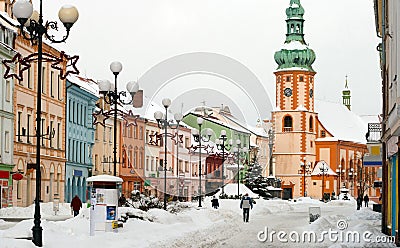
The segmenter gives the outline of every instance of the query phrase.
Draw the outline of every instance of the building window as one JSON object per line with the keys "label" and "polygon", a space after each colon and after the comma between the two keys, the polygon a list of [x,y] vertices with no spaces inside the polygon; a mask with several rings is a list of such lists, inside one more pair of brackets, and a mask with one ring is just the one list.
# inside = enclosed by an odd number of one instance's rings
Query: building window
{"label": "building window", "polygon": [[139,127],[139,139],[142,140],[143,140],[143,127]]}
{"label": "building window", "polygon": [[188,148],[190,147],[190,141],[189,137],[185,137],[185,147]]}
{"label": "building window", "polygon": [[21,128],[21,124],[22,112],[18,112],[17,119],[17,131],[18,141],[20,142],[22,141],[21,136],[21,132],[20,134]]}
{"label": "building window", "polygon": [[284,130],[282,131],[287,132],[291,132],[293,129],[292,117],[290,116],[285,116],[284,119]]}
{"label": "building window", "polygon": [[142,150],[139,154],[139,169],[142,169],[143,167],[143,154]]}
{"label": "building window", "polygon": [[53,128],[53,121],[50,121],[49,134],[50,148],[53,148],[53,138],[51,134],[52,134]]}
{"label": "building window", "polygon": [[312,132],[313,132],[313,118],[314,117],[310,116],[309,121],[309,131]]}
{"label": "building window", "polygon": [[290,76],[286,76],[286,82],[290,82]]}
{"label": "building window", "polygon": [[5,147],[4,151],[7,153],[11,152],[10,151],[10,133],[9,131],[5,131],[5,144],[4,148]]}
{"label": "building window", "polygon": [[60,75],[57,76],[58,86],[58,99],[61,100],[62,94],[62,81],[60,79]]}
{"label": "building window", "polygon": [[321,137],[326,137],[326,132],[323,130],[321,130]]}
{"label": "building window", "polygon": [[27,136],[27,143],[31,143],[30,140],[30,128],[31,116],[29,113],[27,116],[27,128],[26,132]]}
{"label": "building window", "polygon": [[11,98],[11,83],[8,79],[6,82],[6,86],[5,99],[7,102],[10,102]]}
{"label": "building window", "polygon": [[57,126],[57,148],[60,149],[61,149],[61,123],[58,123]]}
{"label": "building window", "polygon": [[137,139],[138,137],[137,130],[137,126],[135,125],[133,129],[134,130],[134,134],[132,135],[134,135],[134,139]]}
{"label": "building window", "polygon": [[31,70],[29,67],[27,70],[27,87],[30,89],[32,89],[31,76]]}
{"label": "building window", "polygon": [[138,152],[136,147],[133,155],[133,166],[136,170],[137,168],[137,166]]}
{"label": "building window", "polygon": [[299,76],[299,82],[304,82],[304,76]]}
{"label": "building window", "polygon": [[50,96],[54,98],[54,71],[51,71],[50,84]]}
{"label": "building window", "polygon": [[45,119],[43,119],[45,118],[41,119],[41,133],[42,139],[41,137],[42,145],[43,147],[45,144],[44,142],[45,138],[44,140],[45,136],[44,138],[45,130]]}

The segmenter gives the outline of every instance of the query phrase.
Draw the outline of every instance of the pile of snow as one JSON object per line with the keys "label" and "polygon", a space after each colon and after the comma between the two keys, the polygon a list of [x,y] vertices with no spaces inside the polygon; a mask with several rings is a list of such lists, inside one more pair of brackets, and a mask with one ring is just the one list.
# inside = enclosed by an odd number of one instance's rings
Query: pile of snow
{"label": "pile of snow", "polygon": [[[224,187],[224,193],[229,196],[236,196],[238,193],[238,184],[234,183],[229,183],[231,184],[226,184]],[[250,197],[255,198],[259,198],[259,196],[251,191],[248,187],[243,184],[239,184],[239,195],[243,195],[247,193],[248,193]],[[219,192],[215,195],[219,196]]]}

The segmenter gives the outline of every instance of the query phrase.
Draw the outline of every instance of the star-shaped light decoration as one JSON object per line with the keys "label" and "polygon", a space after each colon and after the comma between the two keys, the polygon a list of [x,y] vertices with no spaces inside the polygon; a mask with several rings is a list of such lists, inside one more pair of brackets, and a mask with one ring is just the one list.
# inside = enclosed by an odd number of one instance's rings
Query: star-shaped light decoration
{"label": "star-shaped light decoration", "polygon": [[[77,55],[73,56],[66,55],[62,50],[59,57],[49,53],[44,52],[42,55],[42,61],[51,63],[52,68],[60,71],[60,77],[63,81],[69,74],[79,74],[79,70],[77,69],[76,64],[79,58]],[[3,60],[2,62],[6,69],[4,75],[5,79],[13,77],[19,80],[23,80],[23,72],[31,67],[31,63],[38,60],[38,53],[33,53],[27,56],[28,57],[23,57],[20,53],[16,53],[11,60]],[[17,73],[11,71],[11,68],[19,68],[19,71]],[[60,64],[65,63],[67,69],[64,69]],[[70,70],[67,68],[73,68]]]}

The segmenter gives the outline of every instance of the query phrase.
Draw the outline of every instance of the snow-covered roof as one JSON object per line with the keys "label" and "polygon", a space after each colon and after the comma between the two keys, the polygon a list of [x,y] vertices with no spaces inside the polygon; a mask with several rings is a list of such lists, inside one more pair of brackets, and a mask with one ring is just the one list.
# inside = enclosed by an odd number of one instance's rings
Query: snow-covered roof
{"label": "snow-covered roof", "polygon": [[119,177],[108,175],[97,175],[99,176],[94,176],[87,178],[86,182],[123,182],[123,179]]}
{"label": "snow-covered roof", "polygon": [[326,176],[330,175],[333,176],[337,176],[337,175],[330,167],[325,161],[321,160],[316,164],[312,173],[311,172],[311,176],[322,176],[324,174]]}
{"label": "snow-covered roof", "polygon": [[67,80],[74,84],[78,85],[79,87],[95,96],[99,97],[99,87],[96,82],[92,79],[91,79],[76,75],[68,75],[67,78]]}
{"label": "snow-covered roof", "polygon": [[[316,111],[318,114],[318,118],[324,127],[333,135],[336,140],[340,140],[351,141],[364,144],[366,143],[365,135],[368,130],[367,124],[357,115],[353,112],[347,109],[347,107],[340,103],[332,102],[316,99],[315,104]],[[325,137],[324,140],[328,140]]]}

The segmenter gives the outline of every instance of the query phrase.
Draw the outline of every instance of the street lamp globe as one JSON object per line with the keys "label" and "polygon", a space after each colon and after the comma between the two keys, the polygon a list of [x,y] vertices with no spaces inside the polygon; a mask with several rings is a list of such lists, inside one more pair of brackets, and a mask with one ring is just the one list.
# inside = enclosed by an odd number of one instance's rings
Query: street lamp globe
{"label": "street lamp globe", "polygon": [[72,26],[78,19],[79,15],[77,8],[71,5],[68,5],[68,4],[61,7],[58,14],[60,21],[63,23],[67,30],[69,30]]}
{"label": "street lamp globe", "polygon": [[242,150],[245,154],[246,153],[248,152],[248,148],[247,147],[243,147]]}
{"label": "street lamp globe", "polygon": [[220,134],[222,137],[226,136],[226,130],[221,130]]}
{"label": "street lamp globe", "polygon": [[164,98],[162,101],[162,105],[166,108],[168,108],[171,104],[171,100],[168,98]]}
{"label": "street lamp globe", "polygon": [[113,73],[117,75],[118,74],[122,71],[122,64],[120,62],[116,61],[112,62],[110,65],[110,69]]}
{"label": "street lamp globe", "polygon": [[178,122],[180,122],[182,120],[183,116],[181,113],[175,113],[174,115],[174,119]]}
{"label": "street lamp globe", "polygon": [[198,125],[202,125],[204,120],[202,119],[204,118],[198,117],[197,119],[197,123]]}
{"label": "street lamp globe", "polygon": [[33,12],[33,5],[27,0],[18,0],[18,1],[14,3],[12,10],[13,13],[22,26],[31,16]]}
{"label": "street lamp globe", "polygon": [[241,144],[241,140],[239,139],[237,139],[236,142],[237,145],[240,145]]}
{"label": "street lamp globe", "polygon": [[156,111],[154,114],[154,118],[158,121],[162,119],[163,117],[163,113],[160,111]]}
{"label": "street lamp globe", "polygon": [[131,81],[129,83],[128,81],[126,88],[128,92],[132,94],[132,93],[136,93],[139,89],[139,84],[137,82]]}
{"label": "street lamp globe", "polygon": [[102,92],[107,92],[111,90],[111,84],[109,80],[100,80],[98,81],[99,91]]}

